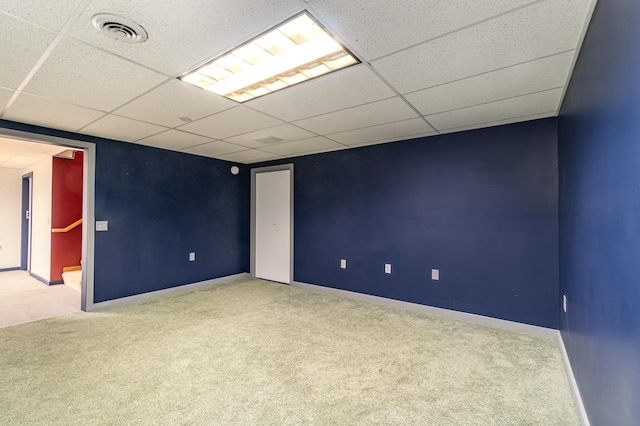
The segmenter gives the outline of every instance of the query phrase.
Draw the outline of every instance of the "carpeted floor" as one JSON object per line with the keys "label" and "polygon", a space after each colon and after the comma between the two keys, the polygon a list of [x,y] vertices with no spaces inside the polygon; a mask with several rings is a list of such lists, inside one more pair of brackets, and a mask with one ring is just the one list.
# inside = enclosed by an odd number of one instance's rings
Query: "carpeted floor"
{"label": "carpeted floor", "polygon": [[31,277],[27,271],[16,270],[0,272],[0,328],[68,314],[80,311],[80,292],[62,284],[49,286]]}
{"label": "carpeted floor", "polygon": [[172,425],[578,425],[579,421],[556,341],[311,292],[255,279],[162,298],[96,313],[76,314],[0,329],[0,424],[51,425],[129,424]]}

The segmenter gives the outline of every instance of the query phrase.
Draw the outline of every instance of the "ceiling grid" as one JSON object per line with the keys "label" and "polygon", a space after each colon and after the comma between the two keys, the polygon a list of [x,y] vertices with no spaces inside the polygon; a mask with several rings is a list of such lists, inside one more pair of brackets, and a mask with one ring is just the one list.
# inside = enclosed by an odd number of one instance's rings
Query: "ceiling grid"
{"label": "ceiling grid", "polygon": [[[176,0],[35,0],[28,2],[0,0],[0,55],[0,118],[4,119],[243,163],[247,163],[331,151],[556,116],[596,0],[399,0],[391,3],[385,0],[250,0],[246,2],[194,0],[188,9]],[[241,103],[179,81],[178,76],[305,10],[336,37],[362,63]],[[140,25],[150,36],[144,43],[126,44],[97,32],[90,20],[99,12],[122,16]]]}

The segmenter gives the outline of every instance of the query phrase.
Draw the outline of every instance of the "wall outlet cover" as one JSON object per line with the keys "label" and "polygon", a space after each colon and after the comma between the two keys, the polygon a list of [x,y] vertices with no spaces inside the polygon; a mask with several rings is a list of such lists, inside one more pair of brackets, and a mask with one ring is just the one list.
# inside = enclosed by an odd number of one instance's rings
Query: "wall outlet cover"
{"label": "wall outlet cover", "polygon": [[431,279],[434,280],[439,280],[439,270],[437,269],[432,269],[431,272]]}
{"label": "wall outlet cover", "polygon": [[391,264],[385,264],[385,273],[387,274],[391,274]]}

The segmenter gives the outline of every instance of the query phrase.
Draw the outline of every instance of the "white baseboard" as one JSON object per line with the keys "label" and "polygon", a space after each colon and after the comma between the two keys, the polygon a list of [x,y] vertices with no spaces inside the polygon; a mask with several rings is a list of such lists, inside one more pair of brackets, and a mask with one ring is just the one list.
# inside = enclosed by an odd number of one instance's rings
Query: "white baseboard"
{"label": "white baseboard", "polygon": [[559,344],[568,378],[574,397],[581,423],[584,426],[590,426],[590,424],[583,402],[575,377],[573,373],[569,358],[564,343],[561,332],[557,330],[557,339]]}
{"label": "white baseboard", "polygon": [[[303,283],[293,281],[292,286],[320,293],[391,307],[463,321],[485,326],[549,338],[557,339],[562,355],[569,382],[571,387],[582,426],[591,426],[577,385],[560,331],[553,329],[525,324],[478,315],[423,305],[376,296],[332,288]],[[161,296],[185,292],[201,288],[214,286],[241,280],[252,278],[250,273],[242,273],[229,276],[141,294],[103,302],[93,304],[90,311],[92,311],[139,302]]]}
{"label": "white baseboard", "polygon": [[297,282],[294,282],[290,285],[320,293],[397,308],[453,319],[496,328],[549,338],[556,339],[559,345],[568,378],[574,398],[582,426],[591,426],[589,421],[583,402],[560,331],[552,329],[472,314],[391,299],[343,290]]}
{"label": "white baseboard", "polygon": [[199,282],[146,293],[97,303],[94,303],[88,311],[94,311],[112,307],[121,306],[154,298],[168,295],[186,292],[205,287],[209,287],[227,283],[239,280],[251,278],[250,273],[242,273]]}
{"label": "white baseboard", "polygon": [[298,282],[294,282],[290,285],[312,291],[381,305],[413,311],[451,319],[464,321],[480,325],[512,331],[549,338],[557,339],[557,330],[543,327],[536,326],[478,315],[445,309],[387,298],[348,291]]}

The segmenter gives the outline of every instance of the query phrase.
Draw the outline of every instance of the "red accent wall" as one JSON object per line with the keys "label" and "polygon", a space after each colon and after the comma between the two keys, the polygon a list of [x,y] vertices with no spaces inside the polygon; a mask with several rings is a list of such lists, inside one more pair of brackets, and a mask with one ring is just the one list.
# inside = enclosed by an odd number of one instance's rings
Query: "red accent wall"
{"label": "red accent wall", "polygon": [[[63,228],[76,221],[82,217],[83,179],[83,153],[79,151],[72,160],[54,157],[52,172],[52,205],[51,224],[52,228]],[[51,282],[62,280],[62,268],[68,266],[80,265],[82,244],[82,226],[78,226],[67,233],[52,233],[51,244]]]}

